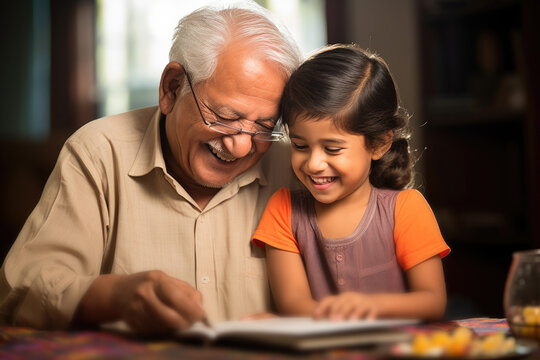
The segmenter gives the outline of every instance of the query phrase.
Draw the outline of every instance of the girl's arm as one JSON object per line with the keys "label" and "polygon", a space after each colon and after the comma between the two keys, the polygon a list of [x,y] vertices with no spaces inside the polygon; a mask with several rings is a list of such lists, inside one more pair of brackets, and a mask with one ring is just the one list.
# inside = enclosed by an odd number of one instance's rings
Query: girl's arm
{"label": "girl's arm", "polygon": [[318,318],[326,317],[337,320],[344,319],[384,317],[385,318],[416,318],[430,320],[440,319],[444,315],[446,307],[446,291],[442,264],[439,254],[418,264],[410,269],[406,273],[409,286],[409,292],[396,294],[387,293],[367,294],[356,292],[347,292],[334,296],[330,296],[322,300],[315,310],[314,315]]}
{"label": "girl's arm", "polygon": [[273,297],[279,313],[286,316],[311,316],[317,304],[312,298],[303,262],[300,255],[292,252],[281,250],[268,245],[265,246],[266,252],[267,266],[270,285]]}

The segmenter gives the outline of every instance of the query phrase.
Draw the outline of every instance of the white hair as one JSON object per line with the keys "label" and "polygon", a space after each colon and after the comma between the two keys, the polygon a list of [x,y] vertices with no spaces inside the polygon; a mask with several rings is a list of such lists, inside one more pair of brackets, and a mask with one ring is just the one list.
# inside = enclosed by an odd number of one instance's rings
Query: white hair
{"label": "white hair", "polygon": [[244,1],[227,4],[206,6],[194,11],[180,20],[174,32],[173,41],[169,54],[169,60],[180,63],[190,75],[193,84],[206,80],[212,76],[216,68],[218,57],[231,40],[239,40],[254,47],[261,56],[270,61],[274,61],[288,77],[290,76],[300,63],[302,58],[299,48],[287,29],[275,18],[271,12],[251,1]]}

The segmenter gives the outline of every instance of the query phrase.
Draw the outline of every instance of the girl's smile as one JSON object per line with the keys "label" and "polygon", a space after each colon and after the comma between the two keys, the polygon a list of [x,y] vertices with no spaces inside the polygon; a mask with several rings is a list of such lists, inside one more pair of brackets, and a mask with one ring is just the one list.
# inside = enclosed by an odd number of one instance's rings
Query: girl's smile
{"label": "girl's smile", "polygon": [[322,177],[310,176],[312,182],[314,187],[319,190],[324,190],[329,188],[336,181],[337,177]]}

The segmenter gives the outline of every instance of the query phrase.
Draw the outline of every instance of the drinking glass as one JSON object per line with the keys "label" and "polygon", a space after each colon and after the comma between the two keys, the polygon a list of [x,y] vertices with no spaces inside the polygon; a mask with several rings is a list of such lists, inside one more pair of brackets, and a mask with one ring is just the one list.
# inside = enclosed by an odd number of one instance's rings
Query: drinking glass
{"label": "drinking glass", "polygon": [[522,251],[514,252],[511,265],[505,285],[504,296],[504,309],[507,320],[514,336],[521,338],[526,338],[540,340],[540,249]]}

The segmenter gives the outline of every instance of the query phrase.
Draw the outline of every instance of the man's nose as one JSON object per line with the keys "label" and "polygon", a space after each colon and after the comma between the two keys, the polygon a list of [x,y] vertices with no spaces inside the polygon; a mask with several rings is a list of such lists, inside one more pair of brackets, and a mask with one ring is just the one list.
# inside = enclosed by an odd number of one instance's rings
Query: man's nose
{"label": "man's nose", "polygon": [[251,135],[244,133],[239,134],[235,135],[224,136],[222,140],[224,145],[228,151],[236,158],[241,158],[247,155],[252,151],[253,145],[253,141]]}

